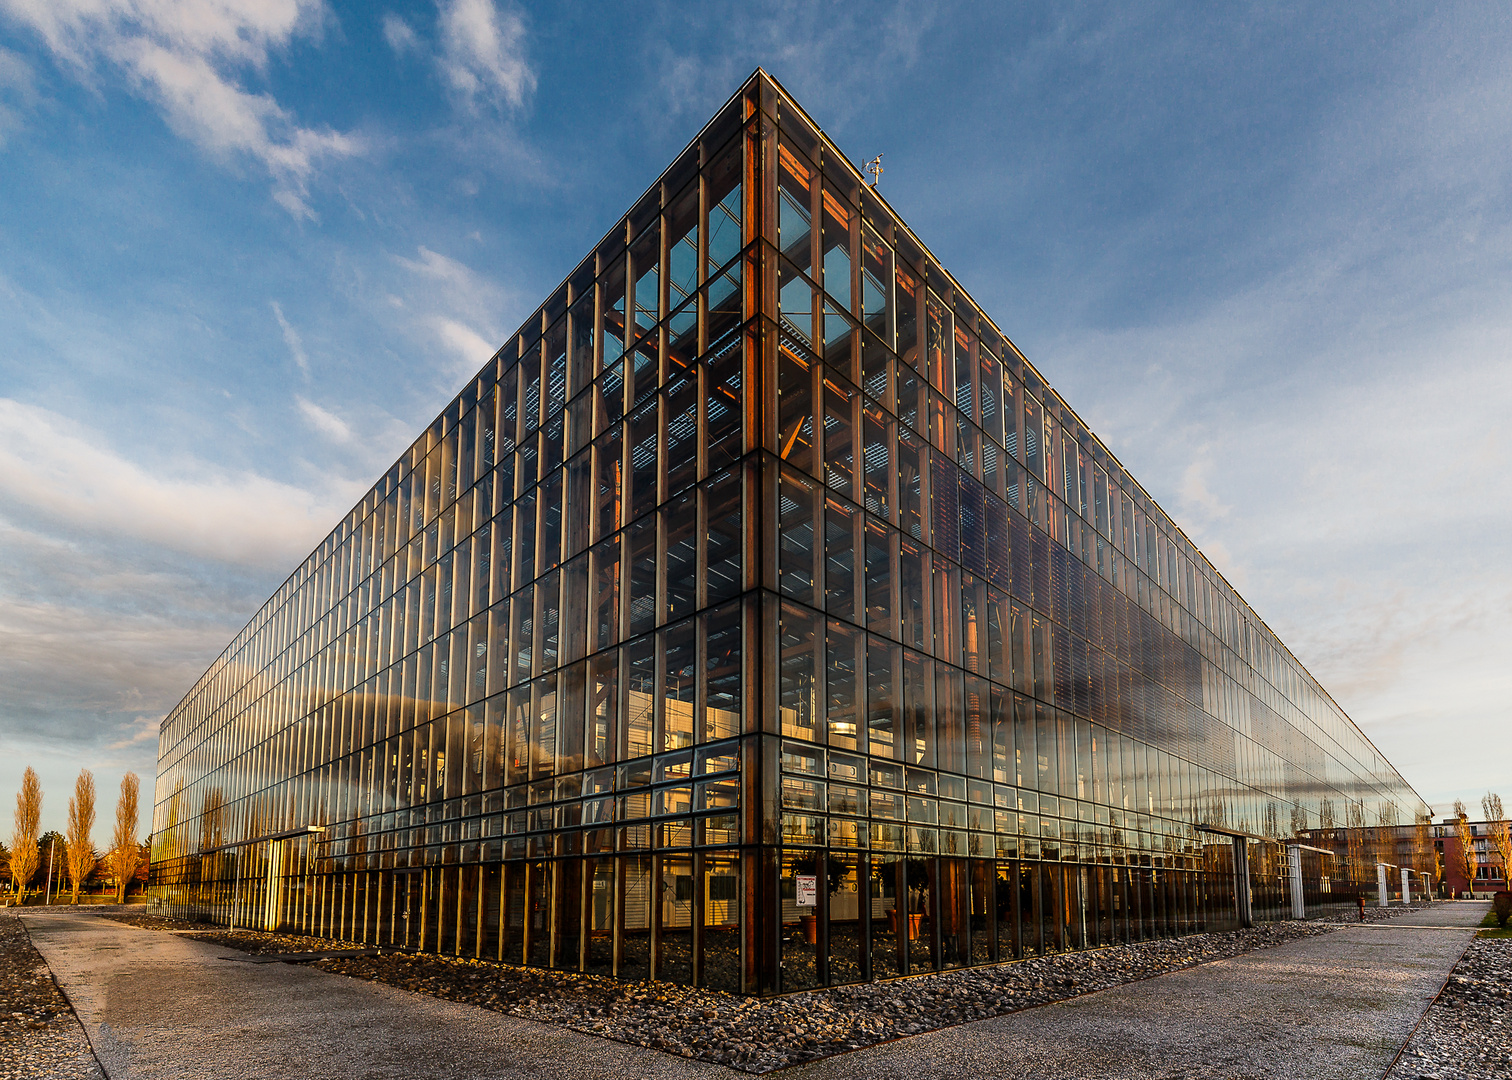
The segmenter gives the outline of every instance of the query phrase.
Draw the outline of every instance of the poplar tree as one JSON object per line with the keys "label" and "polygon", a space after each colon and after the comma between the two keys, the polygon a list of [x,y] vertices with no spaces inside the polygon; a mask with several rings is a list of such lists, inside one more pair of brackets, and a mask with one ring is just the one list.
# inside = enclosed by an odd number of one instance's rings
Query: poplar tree
{"label": "poplar tree", "polygon": [[40,781],[34,769],[28,766],[24,771],[21,789],[17,794],[11,850],[11,873],[18,900],[23,899],[28,886],[39,865],[38,833],[42,800]]}
{"label": "poplar tree", "polygon": [[111,856],[111,866],[117,885],[117,903],[124,903],[126,890],[140,860],[140,853],[137,841],[139,780],[135,773],[127,772],[122,780],[116,815],[113,850]]}
{"label": "poplar tree", "polygon": [[82,883],[94,867],[95,859],[91,835],[95,817],[95,783],[91,771],[82,768],[76,780],[75,791],[68,804],[67,863],[71,886],[72,903],[77,904]]}

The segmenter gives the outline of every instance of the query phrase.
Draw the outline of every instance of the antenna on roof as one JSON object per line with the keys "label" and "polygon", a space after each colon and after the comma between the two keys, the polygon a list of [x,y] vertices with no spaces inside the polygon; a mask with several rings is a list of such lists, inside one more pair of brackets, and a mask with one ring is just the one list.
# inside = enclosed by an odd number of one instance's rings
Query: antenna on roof
{"label": "antenna on roof", "polygon": [[883,155],[879,153],[876,157],[871,160],[864,168],[863,170],[872,174],[871,187],[876,188],[884,170],[881,161]]}

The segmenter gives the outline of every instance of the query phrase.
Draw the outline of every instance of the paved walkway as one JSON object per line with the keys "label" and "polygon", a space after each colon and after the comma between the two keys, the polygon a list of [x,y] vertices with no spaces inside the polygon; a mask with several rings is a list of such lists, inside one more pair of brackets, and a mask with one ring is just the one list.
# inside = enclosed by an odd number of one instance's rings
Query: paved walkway
{"label": "paved walkway", "polygon": [[295,965],[225,960],[245,954],[171,933],[139,929],[87,914],[25,915],[33,942],[74,1005],[110,1080],[331,1080],[519,1078],[734,1077],[733,1071],[398,989]]}
{"label": "paved walkway", "polygon": [[1377,1080],[1384,1074],[1468,944],[1490,904],[1465,902],[1443,905],[1383,923],[1356,926],[1040,1008],[926,1034],[795,1068],[784,1075],[793,1079],[866,1075],[867,1080],[1012,1077],[1022,1080],[1089,1078],[1157,1080],[1297,1080]]}
{"label": "paved walkway", "polygon": [[[353,1078],[736,1077],[736,1072],[296,965],[235,962],[233,950],[82,914],[26,915],[33,941],[70,997],[111,1080],[214,1080],[245,1077],[349,1080]],[[1359,926],[1029,1011],[922,1035],[787,1070],[792,1077],[947,1078],[1016,1077],[1043,1080],[1071,1077],[1374,1080],[1383,1074],[1465,947],[1489,904],[1458,902],[1382,924]]]}

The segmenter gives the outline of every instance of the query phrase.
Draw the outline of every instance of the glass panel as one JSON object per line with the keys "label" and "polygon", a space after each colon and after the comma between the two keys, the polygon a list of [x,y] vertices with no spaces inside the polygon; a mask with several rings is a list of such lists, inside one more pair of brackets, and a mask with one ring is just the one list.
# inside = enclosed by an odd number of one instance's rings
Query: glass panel
{"label": "glass panel", "polygon": [[793,466],[806,472],[813,471],[816,437],[816,424],[813,406],[813,371],[804,356],[784,348],[778,357],[778,454]]}
{"label": "glass panel", "polygon": [[779,149],[778,197],[779,244],[784,254],[795,263],[800,270],[807,271],[812,263],[811,239],[813,214],[813,170],[801,154],[781,145]]}
{"label": "glass panel", "polygon": [[591,974],[610,976],[614,975],[615,860],[611,854],[587,859],[588,919],[584,971]]}
{"label": "glass panel", "polygon": [[706,682],[704,696],[704,739],[713,740],[725,738],[739,733],[741,729],[742,696],[741,687],[741,609],[739,604],[731,604],[704,616],[705,626]]}
{"label": "glass panel", "polygon": [[848,853],[830,853],[826,858],[827,924],[829,983],[834,984],[856,983],[864,980],[865,963],[861,919],[864,900],[859,856]]}
{"label": "glass panel", "polygon": [[936,936],[939,928],[936,885],[937,859],[930,857],[912,856],[906,860],[904,867],[906,884],[907,912],[907,961],[910,974],[938,969],[936,955]]}
{"label": "glass panel", "polygon": [[702,890],[703,918],[702,969],[701,985],[729,992],[737,992],[740,988],[740,865],[738,859],[707,856],[703,856]]}
{"label": "glass panel", "polygon": [[836,197],[827,184],[822,191],[822,230],[821,237],[823,286],[843,310],[850,311],[852,304],[852,289],[851,232],[857,213],[840,197]]}
{"label": "glass panel", "polygon": [[820,665],[816,664],[815,651],[823,636],[816,632],[817,618],[813,613],[790,604],[784,604],[782,608],[780,640],[781,647],[779,712],[783,735],[817,742],[823,735],[816,727],[816,702],[817,680]]}
{"label": "glass panel", "polygon": [[655,889],[652,876],[651,857],[647,855],[620,856],[618,863],[621,917],[620,934],[620,953],[615,972],[616,977],[623,980],[642,980],[650,976],[652,902]]}
{"label": "glass panel", "polygon": [[669,307],[675,310],[692,295],[698,284],[699,274],[698,258],[699,242],[698,227],[699,205],[699,188],[696,182],[674,199],[668,211],[668,265]]}
{"label": "glass panel", "polygon": [[662,750],[676,750],[693,745],[694,705],[697,693],[696,620],[688,619],[667,628],[661,634],[665,668],[664,724]]}
{"label": "glass panel", "polygon": [[660,229],[653,224],[632,247],[631,260],[635,310],[633,331],[637,334],[645,333],[655,326],[660,317]]}
{"label": "glass panel", "polygon": [[862,702],[860,688],[864,635],[855,628],[830,620],[827,625],[826,720],[828,730],[827,741],[830,746],[856,750],[866,750],[865,727],[861,722]]}
{"label": "glass panel", "polygon": [[[812,988],[820,983],[818,966],[819,962],[818,878],[820,857],[811,852],[783,851],[779,887],[781,910],[781,991],[786,992]],[[803,897],[799,895],[800,878],[804,879]],[[805,902],[803,906],[798,905],[801,897]]]}
{"label": "glass panel", "polygon": [[783,470],[779,484],[779,567],[779,586],[784,594],[798,601],[811,604],[815,602],[815,589],[818,579],[817,562],[820,552],[816,539],[820,534],[815,521],[821,504],[815,484],[792,472]]}
{"label": "glass panel", "polygon": [[693,982],[693,930],[695,893],[692,858],[688,856],[662,856],[659,895],[659,953],[656,968],[657,979],[689,985]]}
{"label": "glass panel", "polygon": [[707,171],[708,213],[708,262],[706,275],[710,275],[733,259],[742,245],[742,191],[741,178],[743,165],[742,140],[737,139],[717,155]]}
{"label": "glass panel", "polygon": [[898,855],[873,853],[870,857],[869,903],[871,922],[870,951],[873,977],[880,979],[894,977],[903,972],[901,952],[909,932],[917,932],[906,912],[906,904],[898,905],[903,860]]}

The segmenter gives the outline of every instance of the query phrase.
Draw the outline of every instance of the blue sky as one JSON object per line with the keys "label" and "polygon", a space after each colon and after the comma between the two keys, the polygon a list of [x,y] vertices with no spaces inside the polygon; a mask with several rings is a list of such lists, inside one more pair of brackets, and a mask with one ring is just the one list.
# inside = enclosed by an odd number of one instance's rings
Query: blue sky
{"label": "blue sky", "polygon": [[859,163],[883,151],[887,198],[1432,804],[1512,789],[1511,543],[1512,285],[1512,15],[1493,5],[1179,5],[760,4],[514,5],[487,0],[385,5],[283,0],[0,0],[0,806],[9,807],[27,761],[44,775],[44,826],[61,828],[73,772],[90,764],[107,793],[129,767],[151,784],[157,723],[271,591],[506,335],[566,274],[756,65],[767,67]]}

